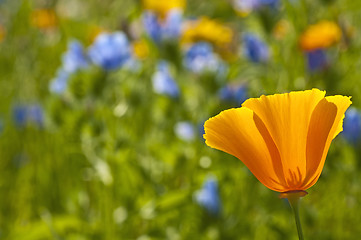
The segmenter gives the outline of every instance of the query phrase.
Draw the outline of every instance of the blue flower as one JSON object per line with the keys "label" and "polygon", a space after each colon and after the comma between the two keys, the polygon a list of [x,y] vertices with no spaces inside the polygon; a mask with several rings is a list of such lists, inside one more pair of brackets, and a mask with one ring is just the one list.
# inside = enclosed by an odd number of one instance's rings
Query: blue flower
{"label": "blue flower", "polygon": [[13,118],[14,122],[17,127],[24,127],[26,123],[27,119],[27,110],[26,106],[22,105],[15,105],[17,106],[13,107]]}
{"label": "blue flower", "polygon": [[195,197],[197,203],[201,206],[205,208],[210,214],[215,215],[219,215],[221,211],[221,203],[218,190],[218,185],[216,179],[212,177],[208,177],[204,183],[202,189],[196,192]]}
{"label": "blue flower", "polygon": [[280,3],[280,1],[278,0],[234,0],[233,4],[236,9],[241,12],[248,13],[255,10],[266,7],[274,9],[279,7]]}
{"label": "blue flower", "polygon": [[224,101],[235,102],[239,103],[240,104],[242,103],[248,98],[247,89],[245,85],[228,85],[220,89],[219,94],[220,99]]}
{"label": "blue flower", "polygon": [[198,132],[199,136],[203,139],[203,135],[205,134],[205,130],[204,126],[205,120],[197,124],[198,128]]}
{"label": "blue flower", "polygon": [[62,58],[63,70],[69,73],[73,73],[77,71],[78,70],[87,68],[89,64],[88,65],[88,60],[85,54],[84,49],[81,43],[80,42],[76,40],[72,40],[68,45],[68,47],[67,51],[63,54]]}
{"label": "blue flower", "polygon": [[277,8],[280,6],[280,1],[278,0],[259,0],[260,6],[260,7],[264,7]]}
{"label": "blue flower", "polygon": [[27,123],[32,123],[39,127],[43,127],[44,121],[43,111],[40,105],[36,104],[32,105],[17,105],[13,107],[13,119],[16,127],[22,128],[25,127]]}
{"label": "blue flower", "polygon": [[322,49],[316,49],[318,50],[311,51],[306,53],[308,66],[308,69],[313,72],[314,71],[320,70],[324,69],[327,65],[328,64],[327,59],[327,57],[324,50]]}
{"label": "blue flower", "polygon": [[267,45],[256,36],[252,34],[245,34],[243,37],[244,44],[243,49],[245,55],[250,61],[258,63],[260,62],[264,62],[268,61],[269,57],[269,50]]}
{"label": "blue flower", "polygon": [[168,95],[172,97],[178,97],[179,95],[179,89],[177,84],[171,76],[169,71],[169,67],[167,63],[168,62],[162,61],[158,64],[158,70],[153,74],[152,78],[153,88],[156,93]]}
{"label": "blue flower", "polygon": [[30,121],[39,127],[43,127],[44,123],[44,116],[42,107],[39,104],[36,104],[28,106],[28,110],[27,112],[29,121]]}
{"label": "blue flower", "polygon": [[110,34],[106,33],[101,34],[96,38],[94,43],[89,49],[89,56],[93,63],[101,67],[106,70],[113,70],[117,69],[121,67],[129,60],[131,56],[130,47],[128,40],[125,34],[121,32],[115,32]]}
{"label": "blue flower", "polygon": [[238,11],[247,13],[252,11],[256,9],[260,6],[259,0],[234,0],[233,3],[234,6]]}
{"label": "blue flower", "polygon": [[183,122],[179,122],[175,124],[174,130],[178,138],[185,141],[190,141],[194,139],[195,135],[194,127],[190,122],[184,121]]}
{"label": "blue flower", "polygon": [[66,89],[68,84],[69,75],[70,74],[62,69],[59,69],[57,72],[57,76],[53,79],[51,81],[49,85],[49,88],[50,92],[58,94],[62,94]]}
{"label": "blue flower", "polygon": [[156,15],[154,13],[147,11],[143,13],[143,24],[146,32],[153,41],[158,43],[159,41],[160,43],[162,35],[161,30],[161,26]]}
{"label": "blue flower", "polygon": [[173,9],[168,12],[162,31],[164,40],[165,39],[174,39],[179,37],[181,33],[181,29],[183,18],[183,14],[181,10],[177,9]]}
{"label": "blue flower", "polygon": [[352,144],[356,145],[359,141],[361,137],[361,113],[355,108],[351,107],[346,111],[343,126],[343,130],[342,134],[346,140]]}
{"label": "blue flower", "polygon": [[184,59],[184,64],[187,69],[195,73],[200,73],[208,71],[216,72],[216,71],[221,69],[223,63],[221,61],[218,57],[213,51],[213,50],[212,46],[208,43],[204,42],[198,42],[191,46],[186,53]]}
{"label": "blue flower", "polygon": [[165,19],[162,21],[160,21],[159,17],[154,13],[150,11],[145,11],[143,14],[143,24],[146,32],[149,36],[154,42],[159,43],[164,40],[170,40],[175,39],[179,37],[181,33],[181,27],[183,18],[182,15],[182,11],[177,9],[173,9],[168,12]]}
{"label": "blue flower", "polygon": [[49,88],[50,92],[58,94],[62,94],[66,90],[68,83],[69,76],[77,71],[82,69],[86,69],[89,65],[87,57],[85,54],[84,49],[80,42],[76,40],[72,40],[68,45],[67,51],[63,54],[62,59],[62,67],[58,70],[55,78],[51,80],[49,84]]}

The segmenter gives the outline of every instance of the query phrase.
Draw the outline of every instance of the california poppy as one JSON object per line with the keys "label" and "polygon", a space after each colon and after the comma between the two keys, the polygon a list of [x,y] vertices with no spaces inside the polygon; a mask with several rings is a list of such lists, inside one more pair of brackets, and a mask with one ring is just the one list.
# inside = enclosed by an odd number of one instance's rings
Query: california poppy
{"label": "california poppy", "polygon": [[328,150],[332,141],[342,130],[342,124],[345,111],[351,105],[350,97],[337,95],[325,97],[325,92],[317,89],[264,96],[246,100],[241,107],[226,110],[206,121],[204,137],[208,146],[228,153],[238,158],[244,163],[260,182],[270,189],[279,192],[301,192],[313,186],[317,181],[322,171]]}
{"label": "california poppy", "polygon": [[301,36],[300,41],[300,45],[303,50],[308,51],[312,51],[317,49],[324,48],[328,47],[337,42],[341,39],[341,35],[342,35],[340,27],[336,23],[328,21],[322,21],[318,23],[310,26],[306,30]]}

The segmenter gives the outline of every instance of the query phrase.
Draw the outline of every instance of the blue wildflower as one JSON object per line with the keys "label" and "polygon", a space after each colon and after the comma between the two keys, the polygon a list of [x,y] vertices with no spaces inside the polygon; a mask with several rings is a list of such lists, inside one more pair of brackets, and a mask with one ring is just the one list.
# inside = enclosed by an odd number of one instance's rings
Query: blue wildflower
{"label": "blue wildflower", "polygon": [[88,60],[84,52],[84,49],[80,42],[76,41],[77,40],[72,40],[68,45],[67,51],[63,54],[62,59],[62,67],[58,70],[55,78],[50,81],[49,86],[49,90],[54,93],[58,94],[62,94],[66,90],[68,83],[69,76],[77,71],[82,69],[86,69],[89,65]]}
{"label": "blue wildflower", "polygon": [[224,101],[235,102],[239,103],[240,104],[242,103],[248,98],[247,89],[245,85],[228,85],[220,89],[219,94],[220,99]]}
{"label": "blue wildflower", "polygon": [[205,208],[210,214],[215,215],[219,215],[221,211],[221,203],[218,190],[218,185],[216,179],[213,177],[208,177],[204,183],[202,189],[196,192],[195,197],[197,203],[201,206]]}
{"label": "blue wildflower", "polygon": [[164,23],[162,31],[163,33],[163,38],[166,39],[174,39],[179,37],[181,33],[181,29],[183,18],[183,14],[181,10],[178,9],[174,9],[169,11],[166,17],[165,23]]}
{"label": "blue wildflower", "polygon": [[159,42],[161,41],[161,26],[156,15],[154,13],[147,11],[143,13],[143,24],[146,32],[153,41],[158,43]]}
{"label": "blue wildflower", "polygon": [[22,128],[26,126],[26,124],[31,123],[39,127],[43,127],[44,121],[43,110],[40,105],[36,104],[32,105],[16,105],[13,109],[13,118],[14,122],[17,127]]}
{"label": "blue wildflower", "polygon": [[352,144],[357,144],[361,138],[361,113],[355,108],[351,107],[346,111],[343,126],[343,130],[342,134],[346,140]]}
{"label": "blue wildflower", "polygon": [[62,94],[66,89],[68,84],[69,75],[70,74],[62,69],[59,69],[57,72],[57,76],[53,79],[51,81],[49,85],[49,90],[54,93],[58,94]]}
{"label": "blue wildflower", "polygon": [[279,7],[280,3],[280,1],[278,0],[234,0],[233,3],[234,6],[236,10],[237,10],[244,13],[248,13],[252,11],[257,10],[261,8],[268,8],[275,9]]}
{"label": "blue wildflower", "polygon": [[190,141],[194,139],[195,135],[194,127],[190,122],[184,121],[183,122],[179,122],[175,124],[174,130],[178,138],[185,141]]}
{"label": "blue wildflower", "polygon": [[30,121],[39,127],[43,127],[44,123],[44,116],[42,107],[39,104],[36,104],[28,106],[28,110],[27,112],[29,121]]}
{"label": "blue wildflower", "polygon": [[13,111],[12,113],[14,122],[17,127],[24,127],[26,125],[27,119],[27,107],[23,105],[17,105],[13,107]]}
{"label": "blue wildflower", "polygon": [[62,61],[64,71],[69,73],[73,73],[77,71],[78,70],[87,68],[89,64],[88,65],[88,60],[84,52],[84,49],[81,43],[75,40],[73,40],[68,44],[68,48],[67,51],[63,54]]}
{"label": "blue wildflower", "polygon": [[158,70],[153,74],[152,78],[153,88],[156,93],[168,95],[172,97],[178,97],[179,95],[179,89],[177,84],[174,80],[170,74],[169,69],[167,62],[163,61],[161,61],[158,65]]}
{"label": "blue wildflower", "polygon": [[327,57],[324,50],[322,49],[315,49],[317,50],[307,52],[306,55],[307,57],[308,69],[313,72],[314,71],[320,70],[324,69],[327,65],[328,64],[327,59]]}
{"label": "blue wildflower", "polygon": [[205,134],[205,130],[204,125],[205,121],[203,121],[197,124],[198,132],[199,136],[203,139],[203,135]]}
{"label": "blue wildflower", "polygon": [[115,32],[110,34],[106,33],[101,34],[96,38],[94,43],[89,49],[89,56],[93,63],[101,67],[106,70],[113,70],[117,69],[121,67],[129,60],[131,56],[130,47],[128,40],[125,34],[121,32]]}
{"label": "blue wildflower", "polygon": [[241,12],[247,13],[252,11],[256,9],[260,6],[259,0],[234,0],[233,3],[233,7],[234,5],[235,9]]}
{"label": "blue wildflower", "polygon": [[277,8],[280,6],[280,0],[259,0],[260,6],[260,7],[264,7]]}
{"label": "blue wildflower", "polygon": [[258,63],[261,62],[266,62],[269,58],[269,50],[267,45],[256,36],[252,34],[245,34],[243,37],[244,44],[243,49],[245,55],[250,61]]}
{"label": "blue wildflower", "polygon": [[181,27],[183,18],[182,15],[182,11],[177,9],[173,9],[168,12],[165,19],[162,21],[160,21],[159,17],[154,13],[150,11],[145,11],[143,14],[143,24],[146,32],[149,36],[154,42],[159,43],[164,40],[170,40],[175,39],[179,37],[181,33]]}
{"label": "blue wildflower", "polygon": [[203,42],[200,42],[193,44],[188,50],[185,55],[184,60],[184,64],[187,69],[195,73],[200,73],[208,71],[216,71],[221,69],[222,62],[221,61],[217,55],[213,52],[213,48],[212,47],[209,43]]}

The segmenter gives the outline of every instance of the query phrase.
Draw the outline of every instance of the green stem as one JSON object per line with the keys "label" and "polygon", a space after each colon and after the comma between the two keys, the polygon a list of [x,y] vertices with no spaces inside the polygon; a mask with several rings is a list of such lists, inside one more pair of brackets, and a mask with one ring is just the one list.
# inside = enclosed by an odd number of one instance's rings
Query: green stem
{"label": "green stem", "polygon": [[296,198],[288,198],[288,200],[290,204],[294,214],[295,218],[295,220],[297,228],[299,240],[303,240],[303,234],[300,220],[299,213],[299,202],[300,198],[298,197]]}
{"label": "green stem", "polygon": [[299,204],[300,198],[308,194],[306,193],[308,192],[301,190],[295,190],[297,191],[293,191],[285,192],[280,194],[280,198],[287,198],[293,211],[297,228],[299,240],[303,240],[304,239],[303,236],[301,224],[299,214]]}

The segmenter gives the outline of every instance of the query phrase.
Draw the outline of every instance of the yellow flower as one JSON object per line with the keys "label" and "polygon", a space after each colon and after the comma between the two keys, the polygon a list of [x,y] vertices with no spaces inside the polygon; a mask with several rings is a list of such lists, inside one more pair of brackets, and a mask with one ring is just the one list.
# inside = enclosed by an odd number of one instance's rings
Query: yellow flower
{"label": "yellow flower", "polygon": [[32,25],[40,29],[49,29],[55,27],[57,24],[57,18],[54,10],[50,9],[36,9],[38,10],[34,10],[31,15],[31,21]]}
{"label": "yellow flower", "polygon": [[242,107],[226,110],[206,121],[204,137],[208,146],[221,150],[237,157],[244,163],[260,182],[270,189],[278,192],[303,191],[314,185],[321,174],[328,150],[332,141],[342,130],[342,124],[345,111],[351,105],[350,97],[337,95],[325,97],[325,92],[317,89],[265,96],[249,99],[243,103]]}
{"label": "yellow flower", "polygon": [[322,21],[314,25],[309,26],[309,27],[301,36],[300,41],[300,45],[303,50],[310,51],[321,48],[326,48],[339,41],[341,37],[342,32],[338,25],[333,22],[327,21]]}
{"label": "yellow flower", "polygon": [[212,20],[206,17],[201,17],[200,19],[191,21],[185,24],[185,27],[183,32],[182,39],[181,38],[182,43],[191,43],[199,41],[207,41],[213,44],[218,47],[222,48],[231,43],[233,38],[233,33],[231,29],[214,20]]}
{"label": "yellow flower", "polygon": [[144,40],[139,40],[134,42],[133,43],[133,51],[135,56],[139,59],[144,59],[148,57],[149,55],[149,48],[147,44]]}
{"label": "yellow flower", "polygon": [[186,0],[143,0],[142,3],[144,9],[153,11],[160,15],[162,17],[166,16],[168,12],[169,11],[173,9],[184,9],[186,5]]}
{"label": "yellow flower", "polygon": [[274,28],[273,29],[273,35],[276,39],[280,39],[280,40],[284,38],[290,31],[290,26],[289,22],[283,19],[279,21],[278,21]]}

